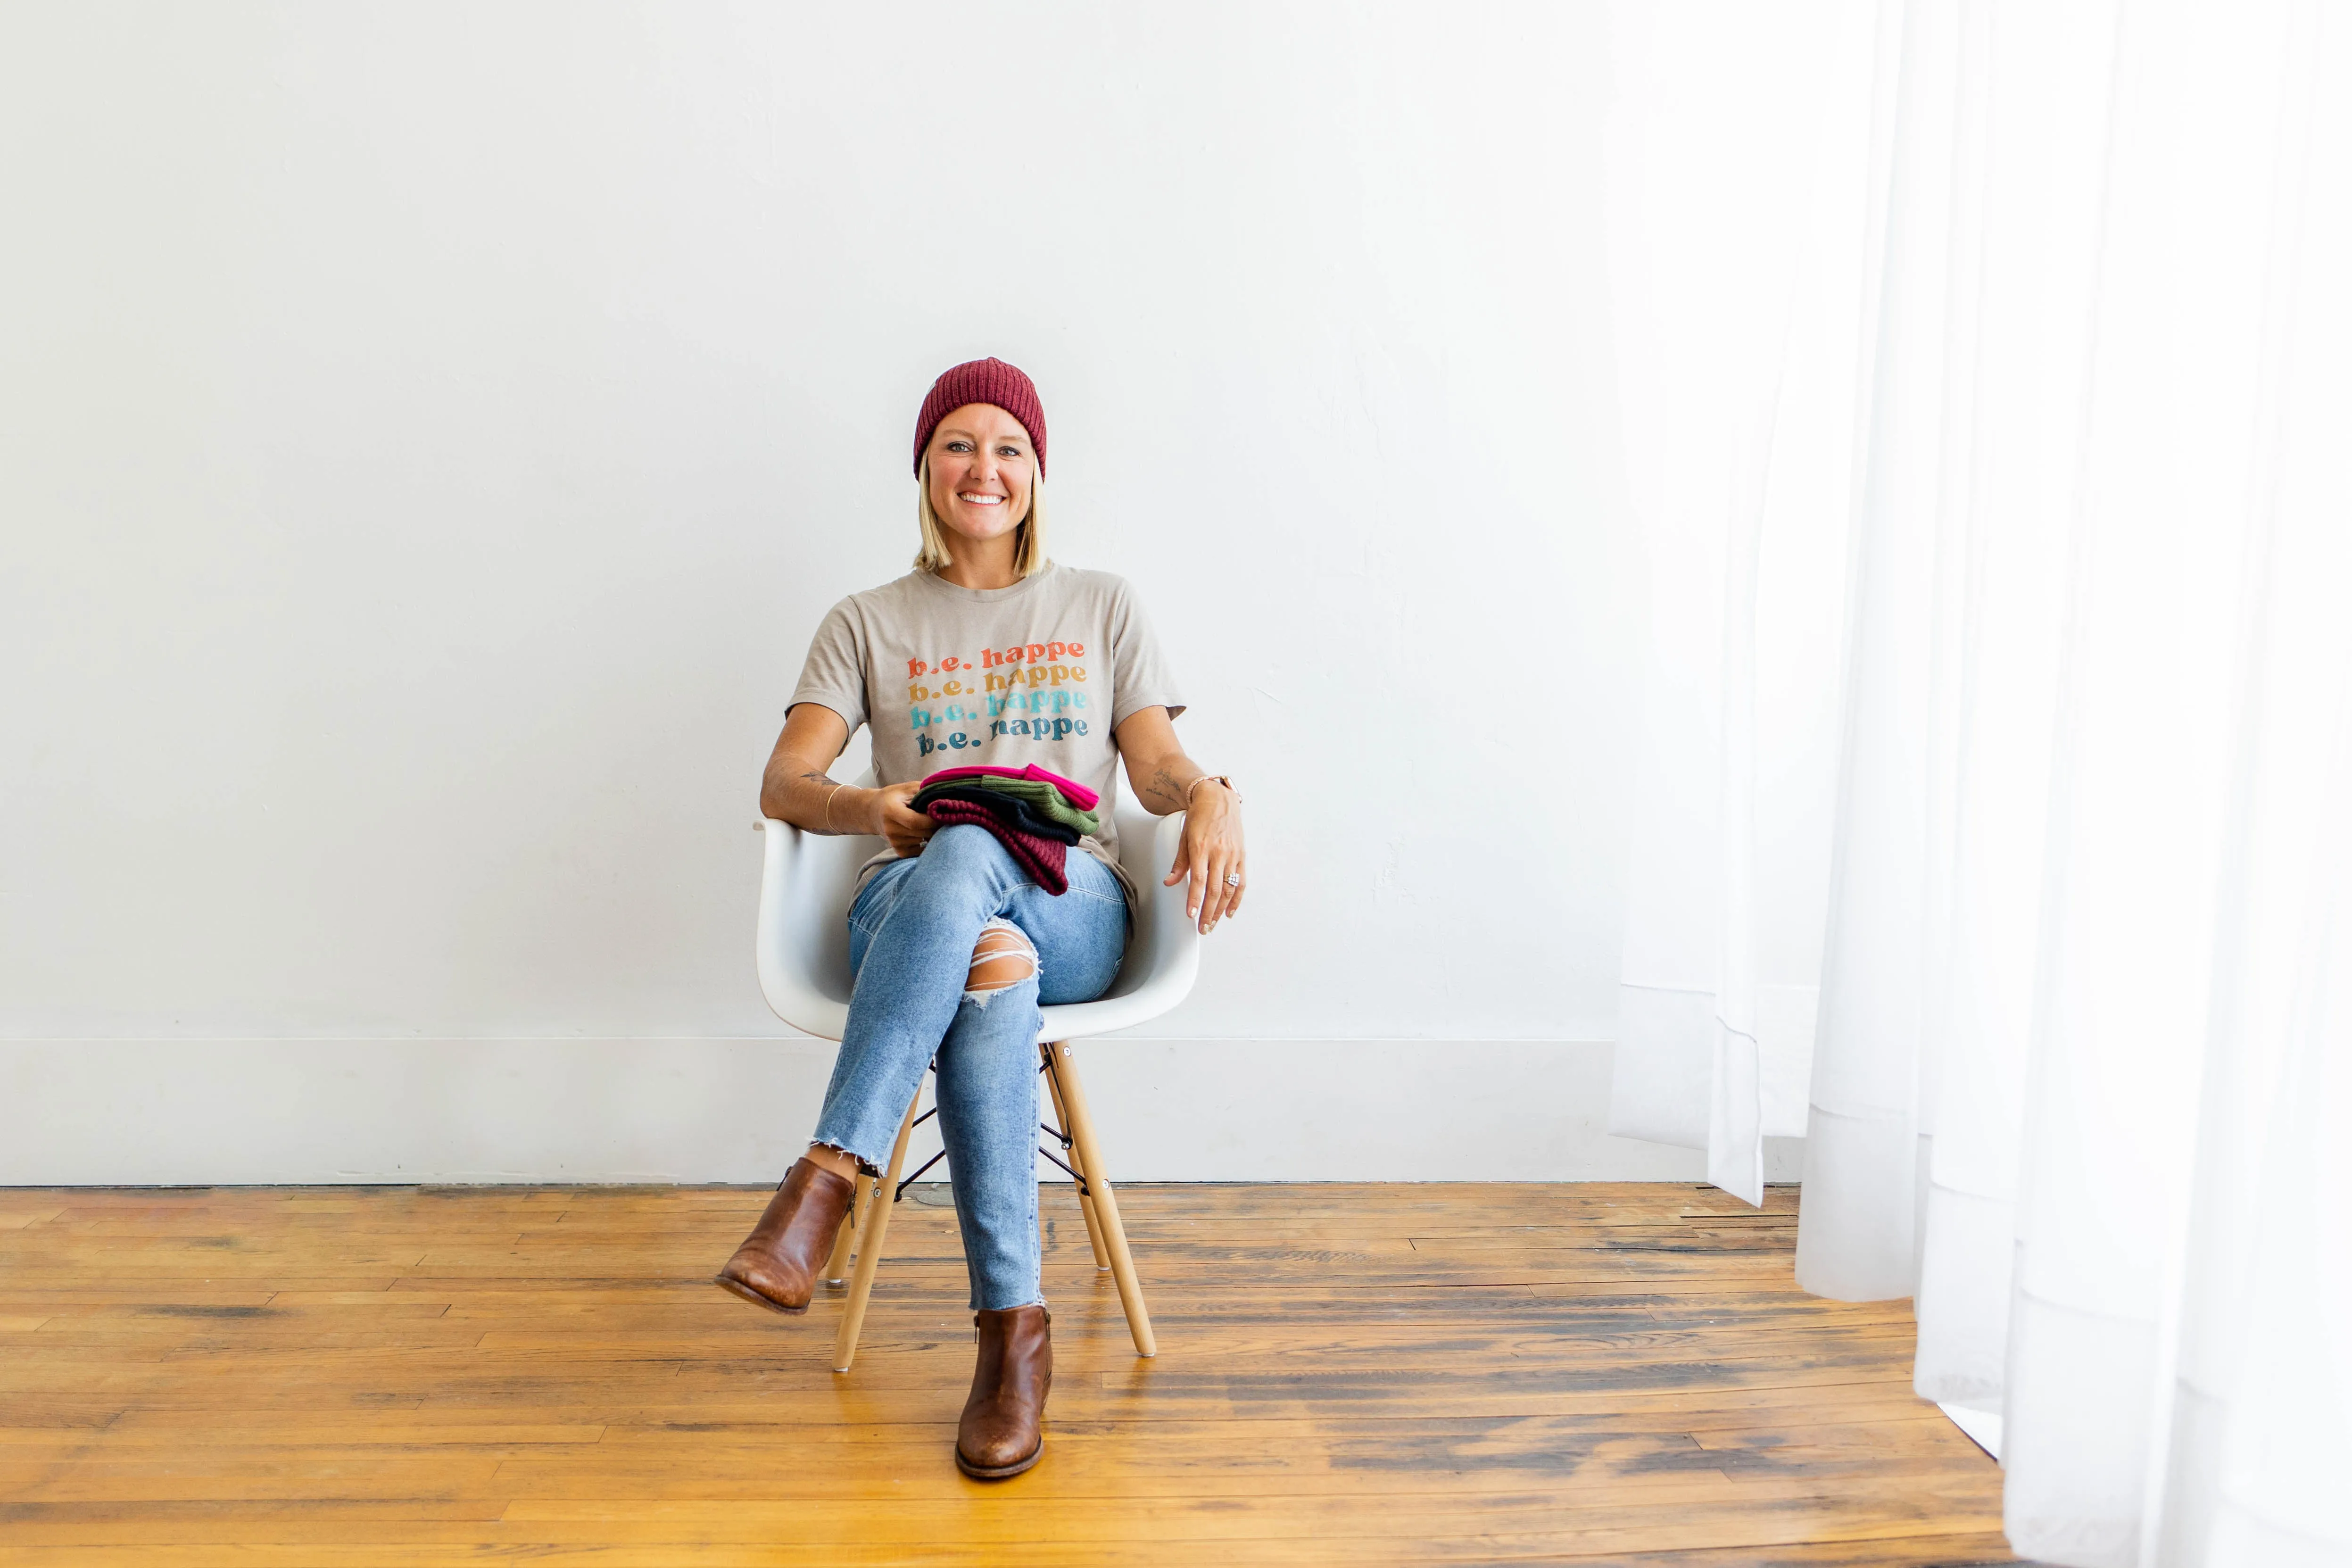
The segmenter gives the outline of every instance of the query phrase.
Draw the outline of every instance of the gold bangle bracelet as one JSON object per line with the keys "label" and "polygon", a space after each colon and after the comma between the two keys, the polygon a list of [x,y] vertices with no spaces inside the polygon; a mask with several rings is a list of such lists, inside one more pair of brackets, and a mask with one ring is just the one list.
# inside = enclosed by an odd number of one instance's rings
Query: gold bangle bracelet
{"label": "gold bangle bracelet", "polygon": [[1242,804],[1242,795],[1227,776],[1203,774],[1197,777],[1188,785],[1185,797],[1185,809],[1189,811],[1192,793],[1202,782],[1215,782],[1223,786],[1233,796],[1234,805]]}
{"label": "gold bangle bracelet", "polygon": [[837,782],[828,794],[824,814],[824,830],[828,833],[833,831],[831,816],[835,796],[845,784]]}

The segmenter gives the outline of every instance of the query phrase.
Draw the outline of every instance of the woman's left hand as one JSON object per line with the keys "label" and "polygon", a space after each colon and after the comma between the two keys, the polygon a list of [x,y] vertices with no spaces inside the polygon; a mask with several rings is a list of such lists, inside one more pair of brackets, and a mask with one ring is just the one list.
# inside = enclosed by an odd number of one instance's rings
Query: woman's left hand
{"label": "woman's left hand", "polygon": [[1163,885],[1171,886],[1189,877],[1187,911],[1203,935],[1212,931],[1221,919],[1237,912],[1246,886],[1247,874],[1240,811],[1232,790],[1213,780],[1202,782],[1192,789],[1181,845]]}

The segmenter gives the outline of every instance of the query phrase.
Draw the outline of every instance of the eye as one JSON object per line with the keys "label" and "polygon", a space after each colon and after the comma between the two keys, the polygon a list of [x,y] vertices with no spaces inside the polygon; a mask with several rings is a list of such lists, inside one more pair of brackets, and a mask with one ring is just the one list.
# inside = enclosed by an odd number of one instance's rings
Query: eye
{"label": "eye", "polygon": [[1016,446],[1005,445],[999,447],[999,453],[1001,457],[1016,458],[1022,455],[1021,449]]}
{"label": "eye", "polygon": [[952,439],[946,444],[946,450],[952,452],[963,452],[971,449],[970,443],[960,439]]}

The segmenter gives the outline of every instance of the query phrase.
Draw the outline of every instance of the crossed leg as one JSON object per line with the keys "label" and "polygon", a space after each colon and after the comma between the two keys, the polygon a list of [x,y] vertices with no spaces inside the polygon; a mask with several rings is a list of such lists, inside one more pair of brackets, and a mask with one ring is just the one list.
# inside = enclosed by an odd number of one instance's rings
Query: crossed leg
{"label": "crossed leg", "polygon": [[[1013,921],[999,916],[985,924],[974,944],[964,993],[966,998],[983,1007],[996,993],[1007,990],[1041,973],[1041,962],[1033,942]],[[812,1143],[806,1155],[814,1163],[852,1181],[859,1173],[856,1161],[845,1152],[822,1143]]]}

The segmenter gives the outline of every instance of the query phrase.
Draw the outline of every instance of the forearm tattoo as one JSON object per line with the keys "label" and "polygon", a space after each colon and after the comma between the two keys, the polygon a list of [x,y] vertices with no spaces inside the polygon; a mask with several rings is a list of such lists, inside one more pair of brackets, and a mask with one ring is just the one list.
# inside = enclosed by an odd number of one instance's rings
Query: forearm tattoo
{"label": "forearm tattoo", "polygon": [[807,814],[819,824],[814,827],[804,827],[804,831],[836,835],[848,830],[833,826],[827,819],[823,806],[838,785],[823,769],[807,768],[798,773],[779,773],[774,778],[774,804],[780,807],[791,805],[797,786],[815,786],[814,793],[803,797]]}
{"label": "forearm tattoo", "polygon": [[814,831],[824,835],[837,835],[841,830],[832,825],[830,805],[838,784],[823,769],[808,769],[799,775],[800,781],[814,787],[811,814],[817,816],[820,825]]}
{"label": "forearm tattoo", "polygon": [[[1150,793],[1171,810],[1184,809],[1187,805],[1185,784],[1192,781],[1182,780],[1170,764],[1163,763],[1154,772],[1150,781]],[[1194,778],[1201,776],[1196,771]]]}

